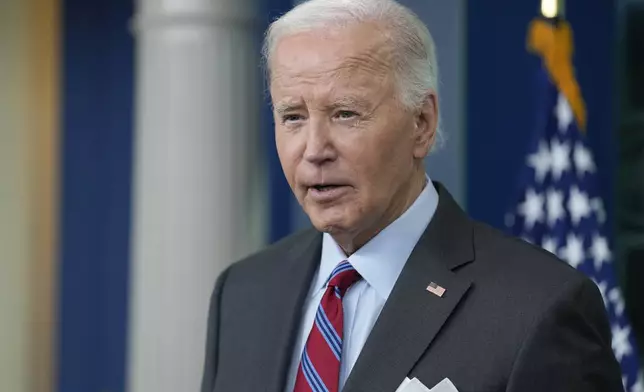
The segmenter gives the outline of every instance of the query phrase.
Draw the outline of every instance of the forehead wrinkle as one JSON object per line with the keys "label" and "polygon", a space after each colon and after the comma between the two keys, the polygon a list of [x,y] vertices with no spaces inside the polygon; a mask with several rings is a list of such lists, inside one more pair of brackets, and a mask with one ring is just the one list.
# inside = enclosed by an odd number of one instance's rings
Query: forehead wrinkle
{"label": "forehead wrinkle", "polygon": [[[287,92],[294,88],[297,90],[302,86],[309,86],[316,87],[320,84],[320,80],[337,78],[336,71],[335,69],[318,70],[302,70],[296,71],[285,66],[279,71],[276,70],[270,82],[270,87],[272,91],[274,86]],[[328,85],[331,83],[326,83],[324,84]],[[300,97],[296,99],[303,99]]]}
{"label": "forehead wrinkle", "polygon": [[390,44],[390,40],[383,34],[375,38],[368,38],[357,48],[348,53],[344,46],[339,47],[332,58],[320,62],[313,67],[306,69],[298,69],[287,62],[278,61],[274,70],[273,81],[284,79],[290,80],[297,78],[299,82],[307,84],[315,83],[322,78],[342,78],[348,70],[351,78],[355,71],[364,72],[370,76],[377,75],[384,78],[392,71],[395,66],[393,62],[394,54]]}
{"label": "forehead wrinkle", "polygon": [[[386,37],[380,37],[366,39],[363,44],[348,53],[340,47],[331,58],[304,69],[291,65],[288,61],[284,62],[278,60],[278,65],[274,69],[271,86],[279,89],[286,95],[283,100],[292,102],[293,98],[302,101],[306,101],[305,106],[325,101],[332,104],[344,95],[354,95],[367,101],[372,107],[374,94],[379,96],[387,90],[385,81],[393,77],[391,60],[394,55]],[[305,91],[300,90],[304,85]]]}
{"label": "forehead wrinkle", "polygon": [[[305,85],[312,86],[304,91],[300,90],[303,80],[293,83],[295,90],[290,90],[289,86],[281,86],[286,94],[274,105],[274,109],[279,113],[291,110],[298,110],[304,108],[311,110],[328,111],[342,106],[353,107],[371,111],[378,107],[385,99],[389,90],[388,84],[381,82],[386,79],[387,75],[371,75],[366,72],[362,72],[358,75],[354,72],[344,75],[337,71],[329,75],[332,80],[340,80],[340,82],[321,83],[313,79],[306,81]],[[341,80],[349,80],[342,84]]]}
{"label": "forehead wrinkle", "polygon": [[349,56],[344,60],[339,68],[342,68],[352,70],[364,71],[371,75],[385,76],[390,73],[392,68],[389,59],[390,56],[385,55],[385,51],[383,50],[376,52],[372,50],[367,50],[352,56]]}
{"label": "forehead wrinkle", "polygon": [[362,107],[366,106],[366,99],[356,94],[347,94],[334,99],[330,99],[330,103],[328,106],[331,108],[344,107],[342,106],[351,107]]}
{"label": "forehead wrinkle", "polygon": [[343,63],[352,68],[361,68],[366,70],[370,73],[374,72],[385,75],[391,72],[393,65],[394,51],[391,45],[391,41],[386,31],[377,25],[373,25],[375,31],[372,36],[363,41],[362,47],[354,54],[347,56]]}

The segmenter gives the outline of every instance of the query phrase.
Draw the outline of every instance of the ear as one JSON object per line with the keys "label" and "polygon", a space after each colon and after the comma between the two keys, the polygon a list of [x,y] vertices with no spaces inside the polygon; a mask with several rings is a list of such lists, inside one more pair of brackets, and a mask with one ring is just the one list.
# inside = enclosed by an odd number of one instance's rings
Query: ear
{"label": "ear", "polygon": [[431,149],[435,142],[438,123],[438,98],[436,92],[433,90],[429,90],[423,104],[419,109],[415,121],[415,140],[414,157],[418,159],[422,159],[426,157]]}

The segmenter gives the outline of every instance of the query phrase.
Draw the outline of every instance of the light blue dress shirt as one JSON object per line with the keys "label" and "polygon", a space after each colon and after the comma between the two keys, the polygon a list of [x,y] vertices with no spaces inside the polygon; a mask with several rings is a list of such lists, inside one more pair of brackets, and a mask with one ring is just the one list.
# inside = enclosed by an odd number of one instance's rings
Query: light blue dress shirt
{"label": "light blue dress shirt", "polygon": [[286,392],[293,391],[302,352],[311,329],[319,303],[326,289],[326,280],[337,264],[344,260],[348,260],[363,278],[349,289],[343,299],[344,321],[344,332],[340,378],[341,390],[364,345],[410,254],[433,216],[438,204],[438,194],[429,178],[427,184],[413,204],[401,216],[348,258],[329,234],[324,233],[320,265],[312,281],[312,285],[304,304],[303,317],[295,345],[295,349],[288,375]]}

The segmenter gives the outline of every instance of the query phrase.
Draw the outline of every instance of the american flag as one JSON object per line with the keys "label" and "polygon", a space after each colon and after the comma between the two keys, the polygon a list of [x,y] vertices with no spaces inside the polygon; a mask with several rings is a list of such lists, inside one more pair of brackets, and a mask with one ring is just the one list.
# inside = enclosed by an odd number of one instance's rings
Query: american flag
{"label": "american flag", "polygon": [[549,251],[590,277],[597,285],[602,295],[611,325],[613,351],[621,366],[623,375],[622,379],[626,392],[644,392],[644,380],[640,371],[635,342],[631,327],[625,313],[624,301],[616,280],[613,264],[614,259],[606,228],[606,215],[601,195],[598,188],[597,168],[584,133],[580,132],[576,117],[566,97],[557,87],[544,66],[540,74],[540,83],[544,90],[540,109],[537,131],[525,160],[525,166],[518,185],[520,191],[515,204],[506,217],[506,224],[511,234],[518,236]]}
{"label": "american flag", "polygon": [[426,289],[429,292],[439,297],[443,296],[446,290],[446,289],[439,285],[433,282],[432,281]]}

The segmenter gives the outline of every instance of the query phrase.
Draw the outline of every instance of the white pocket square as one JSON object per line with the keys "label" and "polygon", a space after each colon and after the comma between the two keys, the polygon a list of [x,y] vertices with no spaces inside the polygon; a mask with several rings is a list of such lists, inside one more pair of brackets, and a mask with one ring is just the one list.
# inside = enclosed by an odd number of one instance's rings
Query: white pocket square
{"label": "white pocket square", "polygon": [[410,379],[405,377],[405,379],[398,388],[395,392],[458,392],[458,391],[452,382],[447,378],[438,383],[437,385],[430,389],[428,388],[421,382],[416,378]]}

